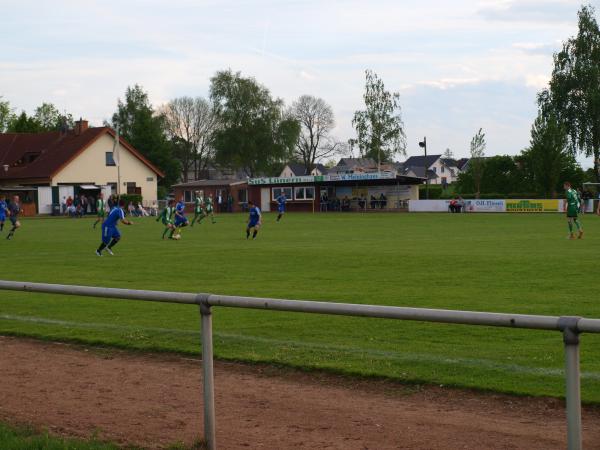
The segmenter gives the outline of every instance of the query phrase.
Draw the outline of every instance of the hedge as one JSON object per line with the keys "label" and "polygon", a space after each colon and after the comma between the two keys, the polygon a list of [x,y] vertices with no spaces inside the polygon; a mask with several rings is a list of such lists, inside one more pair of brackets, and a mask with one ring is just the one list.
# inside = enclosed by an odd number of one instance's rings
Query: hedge
{"label": "hedge", "polygon": [[121,194],[120,198],[124,201],[127,206],[132,201],[134,205],[138,203],[140,203],[141,204],[143,199],[142,195],[136,194]]}

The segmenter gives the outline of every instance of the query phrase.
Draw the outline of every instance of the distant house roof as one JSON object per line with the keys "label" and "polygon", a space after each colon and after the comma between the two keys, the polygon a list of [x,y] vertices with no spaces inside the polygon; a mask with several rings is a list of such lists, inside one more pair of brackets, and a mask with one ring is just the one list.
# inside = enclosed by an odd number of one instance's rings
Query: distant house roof
{"label": "distant house roof", "polygon": [[[407,175],[407,174],[412,172],[415,176],[421,178],[425,178],[425,170],[423,166],[406,166],[406,164],[403,170],[403,174]],[[427,171],[427,175],[428,179],[433,180],[431,179],[435,179],[439,176],[432,170],[428,169]]]}
{"label": "distant house roof", "polygon": [[458,168],[458,169],[462,171],[465,168],[469,161],[469,158],[462,158],[456,161],[456,165]]}
{"label": "distant house roof", "polygon": [[427,157],[423,156],[412,156],[407,159],[403,164],[407,167],[425,167],[423,166],[429,167],[433,165],[437,160],[441,158],[442,155],[428,155]]}
{"label": "distant house roof", "polygon": [[[310,175],[310,172],[307,172],[304,164],[300,163],[289,163],[285,165],[293,172],[294,176],[299,176]],[[325,174],[328,172],[328,168],[322,164],[316,163],[313,168],[317,169],[321,174]]]}
{"label": "distant house roof", "polygon": [[301,176],[310,174],[306,171],[306,168],[304,164],[300,163],[288,163],[287,165],[296,177],[297,176]]}
{"label": "distant house roof", "polygon": [[341,158],[336,167],[344,166],[349,167],[360,167],[367,168],[376,167],[377,163],[373,159],[369,158]]}
{"label": "distant house roof", "polygon": [[315,168],[322,174],[327,174],[329,170],[325,165],[318,163],[316,165],[315,163]]}
{"label": "distant house roof", "polygon": [[[59,172],[99,138],[106,133],[116,138],[116,132],[109,127],[87,128],[78,134],[73,130],[65,132],[25,133],[8,133],[0,134],[0,176],[0,180],[23,179],[50,179]],[[120,136],[120,144],[159,176],[163,177],[164,173],[150,162],[138,151]],[[10,168],[7,172],[2,169],[5,164]]]}

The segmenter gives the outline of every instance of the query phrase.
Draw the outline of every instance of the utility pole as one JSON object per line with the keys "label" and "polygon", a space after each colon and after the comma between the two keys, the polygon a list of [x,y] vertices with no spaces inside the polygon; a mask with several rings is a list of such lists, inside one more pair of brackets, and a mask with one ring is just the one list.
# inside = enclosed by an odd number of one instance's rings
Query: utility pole
{"label": "utility pole", "polygon": [[424,149],[424,174],[426,182],[426,198],[428,201],[429,197],[429,181],[427,171],[427,164],[426,160],[427,156],[427,144],[426,137],[424,137],[423,141],[419,142],[419,146]]}

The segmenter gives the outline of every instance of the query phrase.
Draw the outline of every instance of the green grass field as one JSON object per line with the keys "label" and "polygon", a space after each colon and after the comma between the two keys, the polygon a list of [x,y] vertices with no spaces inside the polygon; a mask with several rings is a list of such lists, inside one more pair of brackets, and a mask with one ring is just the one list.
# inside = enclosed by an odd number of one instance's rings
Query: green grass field
{"label": "green grass field", "polygon": [[[123,237],[114,257],[93,255],[101,233],[91,229],[91,220],[49,219],[26,219],[13,241],[4,241],[5,231],[0,237],[3,279],[103,286],[227,294],[466,310],[600,317],[596,273],[600,240],[600,218],[585,216],[586,237],[583,241],[569,241],[563,215],[335,214],[289,214],[278,224],[273,214],[266,214],[262,231],[256,241],[245,241],[243,215],[219,215],[217,224],[205,223],[184,231],[181,242],[161,241],[162,227],[152,219],[137,219],[132,227],[122,227]],[[411,383],[431,383],[521,394],[560,396],[564,393],[562,337],[558,332],[529,331],[217,308],[214,315],[215,353],[218,358],[272,363],[368,376],[384,376]],[[199,353],[199,308],[190,306],[3,292],[0,296],[0,333],[32,336],[45,339],[75,341],[136,349]],[[584,401],[600,403],[600,336],[582,336],[582,386]]]}
{"label": "green grass field", "polygon": [[[138,447],[132,446],[119,446],[103,442],[95,438],[85,440],[79,439],[64,438],[53,436],[45,432],[27,428],[11,427],[4,424],[0,423],[0,443],[2,450],[116,450],[120,449],[127,450],[142,450]],[[199,442],[188,446],[183,444],[177,443],[167,447],[167,450],[201,450],[206,447]]]}

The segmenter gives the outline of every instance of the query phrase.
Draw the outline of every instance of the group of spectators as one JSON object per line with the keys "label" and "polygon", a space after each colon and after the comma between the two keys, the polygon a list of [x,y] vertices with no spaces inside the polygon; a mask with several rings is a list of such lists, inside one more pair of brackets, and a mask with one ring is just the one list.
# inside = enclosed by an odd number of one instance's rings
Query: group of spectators
{"label": "group of spectators", "polygon": [[372,209],[386,209],[388,200],[384,193],[381,193],[379,197],[371,195],[369,201],[366,196],[362,196],[350,198],[346,195],[341,200],[336,197],[329,199],[326,191],[320,198],[321,211],[351,211],[353,203],[361,210],[366,210],[368,205]]}
{"label": "group of spectators", "polygon": [[[97,208],[97,197],[90,195],[88,196],[81,194],[82,195],[63,197],[61,204],[61,214],[73,218],[81,218],[86,215],[95,215],[98,213]],[[129,202],[127,212],[134,217],[156,216],[158,213],[158,206],[156,200],[150,208],[144,208],[140,202]],[[117,195],[110,195],[104,203],[106,211],[111,211],[118,203]]]}
{"label": "group of spectators", "polygon": [[465,202],[463,198],[459,196],[455,196],[449,203],[448,210],[452,213],[458,213],[465,212]]}
{"label": "group of spectators", "polygon": [[87,214],[96,214],[96,198],[92,196],[81,195],[71,197],[73,196],[63,197],[61,204],[61,213],[72,218],[80,218]]}
{"label": "group of spectators", "polygon": [[222,213],[226,212],[231,213],[233,212],[233,208],[234,200],[233,196],[229,192],[226,197],[219,192],[216,197],[216,204],[217,212]]}

